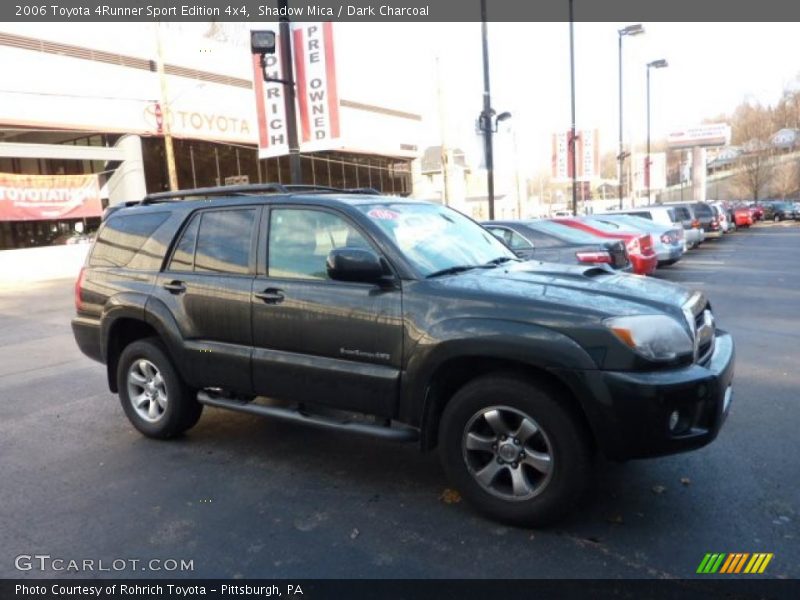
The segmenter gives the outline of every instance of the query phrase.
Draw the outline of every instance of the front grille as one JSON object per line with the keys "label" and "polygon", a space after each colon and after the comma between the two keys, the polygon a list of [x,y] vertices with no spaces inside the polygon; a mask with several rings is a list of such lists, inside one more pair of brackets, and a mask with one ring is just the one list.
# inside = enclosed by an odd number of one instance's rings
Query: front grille
{"label": "front grille", "polygon": [[684,312],[691,327],[694,349],[694,362],[703,365],[707,363],[713,353],[715,337],[715,324],[710,305],[702,294],[696,293],[684,306]]}

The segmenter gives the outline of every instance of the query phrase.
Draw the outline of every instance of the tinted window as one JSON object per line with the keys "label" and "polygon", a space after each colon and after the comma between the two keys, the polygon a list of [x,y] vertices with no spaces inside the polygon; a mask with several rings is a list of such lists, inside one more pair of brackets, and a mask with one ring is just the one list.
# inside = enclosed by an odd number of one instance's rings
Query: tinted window
{"label": "tinted window", "polygon": [[120,267],[127,266],[139,250],[158,228],[169,216],[169,212],[149,212],[151,213],[112,216],[101,229],[95,244],[89,264],[94,267]]}
{"label": "tinted window", "polygon": [[194,255],[195,247],[199,225],[202,215],[197,213],[192,219],[189,225],[184,231],[180,240],[173,253],[168,269],[175,271],[192,271],[194,267]]}
{"label": "tinted window", "polygon": [[691,219],[691,215],[689,211],[686,207],[676,207],[670,210],[674,211],[676,217],[674,221],[683,221]]}
{"label": "tinted window", "polygon": [[652,214],[648,211],[630,211],[628,212],[617,212],[607,215],[597,215],[598,217],[607,216],[620,215],[624,215],[636,217],[644,219],[652,220]]}
{"label": "tinted window", "polygon": [[271,211],[268,257],[269,269],[269,276],[274,277],[313,279],[328,279],[326,264],[328,254],[334,249],[343,247],[370,248],[369,244],[357,230],[341,217],[324,211],[300,209],[276,209]]}
{"label": "tinted window", "polygon": [[194,265],[194,271],[239,274],[245,274],[249,272],[251,240],[256,211],[254,209],[202,212],[197,238]]}

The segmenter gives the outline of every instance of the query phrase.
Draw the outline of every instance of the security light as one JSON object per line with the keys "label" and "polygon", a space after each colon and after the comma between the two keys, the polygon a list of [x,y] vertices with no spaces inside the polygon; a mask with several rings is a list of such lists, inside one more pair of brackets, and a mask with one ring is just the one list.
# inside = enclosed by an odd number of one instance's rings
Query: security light
{"label": "security light", "polygon": [[644,27],[640,24],[633,24],[635,25],[630,25],[622,29],[618,30],[619,36],[630,36],[639,35],[645,33]]}

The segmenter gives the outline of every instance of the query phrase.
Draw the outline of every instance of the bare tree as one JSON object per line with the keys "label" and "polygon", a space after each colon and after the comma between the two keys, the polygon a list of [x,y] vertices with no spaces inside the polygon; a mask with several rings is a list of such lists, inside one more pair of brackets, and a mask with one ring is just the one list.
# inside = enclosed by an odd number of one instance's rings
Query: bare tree
{"label": "bare tree", "polygon": [[744,103],[735,110],[733,118],[733,137],[742,145],[742,152],[737,161],[737,172],[734,176],[732,182],[738,193],[741,197],[756,199],[768,189],[772,181],[776,166],[774,159],[774,152],[770,143],[773,127],[772,111],[757,104]]}
{"label": "bare tree", "polygon": [[774,170],[771,188],[773,194],[780,196],[784,200],[788,197],[794,197],[798,190],[798,177],[800,173],[798,169],[798,164],[796,160],[792,160],[776,166]]}

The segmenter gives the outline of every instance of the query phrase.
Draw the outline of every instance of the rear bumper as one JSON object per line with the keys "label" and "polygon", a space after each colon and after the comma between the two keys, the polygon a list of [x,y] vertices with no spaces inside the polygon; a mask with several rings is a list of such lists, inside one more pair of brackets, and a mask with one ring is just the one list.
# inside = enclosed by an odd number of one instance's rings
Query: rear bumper
{"label": "rear bumper", "polygon": [[103,355],[99,322],[93,319],[82,317],[76,317],[71,322],[73,333],[77,344],[80,350],[87,356],[101,363],[105,362]]}
{"label": "rear bumper", "polygon": [[706,240],[707,239],[711,239],[718,238],[722,237],[723,233],[720,228],[719,230],[705,230],[704,235]]}
{"label": "rear bumper", "polygon": [[675,246],[664,246],[659,248],[657,252],[658,264],[667,263],[667,262],[672,263],[680,259],[684,253],[683,245],[677,245]]}
{"label": "rear bumper", "polygon": [[[600,448],[611,459],[643,458],[689,451],[706,445],[715,439],[727,416],[731,404],[735,357],[734,342],[729,334],[719,330],[713,354],[706,365],[692,365],[684,368],[649,372],[619,372],[597,371],[570,372],[568,381],[581,401]],[[670,429],[670,415],[678,412],[678,428]]]}
{"label": "rear bumper", "polygon": [[631,255],[630,260],[633,268],[633,272],[640,275],[649,275],[656,271],[658,261],[658,257],[655,253],[649,256],[635,255]]}

